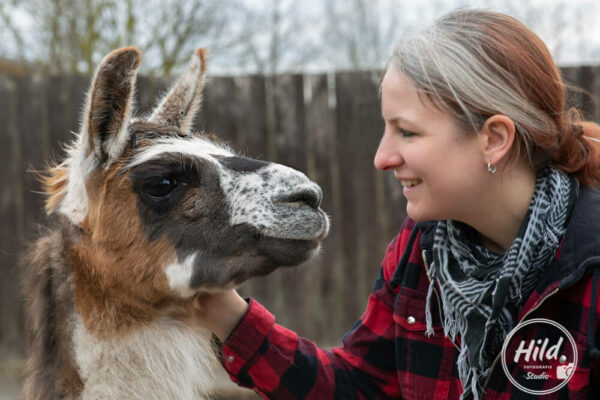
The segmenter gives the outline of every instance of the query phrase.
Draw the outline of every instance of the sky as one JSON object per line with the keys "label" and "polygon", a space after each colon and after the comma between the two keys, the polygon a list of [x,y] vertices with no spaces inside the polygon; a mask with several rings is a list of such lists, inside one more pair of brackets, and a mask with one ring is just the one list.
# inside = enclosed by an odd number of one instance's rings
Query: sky
{"label": "sky", "polygon": [[[385,61],[392,50],[396,40],[406,28],[430,23],[444,14],[459,7],[468,8],[482,8],[507,13],[517,18],[541,37],[550,50],[558,64],[562,66],[577,65],[600,65],[600,0],[363,0],[369,3],[369,12],[377,14],[382,30],[388,33],[387,43],[382,50],[383,54],[378,62]],[[323,0],[304,0],[297,10],[308,24],[302,27],[298,35],[310,38],[314,41],[322,40],[327,25],[331,23],[325,16]],[[326,58],[336,57],[334,52],[327,52],[304,67],[309,70],[319,71],[330,68]],[[273,0],[242,0],[258,9],[267,9]],[[341,9],[352,7],[354,3],[361,0],[326,0],[331,3],[338,4]]]}
{"label": "sky", "polygon": [[[384,43],[380,51],[381,55],[376,57],[379,64],[391,53],[396,38],[409,26],[427,24],[447,12],[458,7],[472,7],[489,9],[508,13],[516,17],[528,26],[542,38],[549,48],[558,64],[562,66],[575,65],[600,65],[600,0],[368,0],[369,10],[380,22],[381,28],[385,32]],[[293,40],[298,43],[308,42],[317,43],[325,38],[329,21],[325,18],[324,5],[325,0],[305,0],[298,2],[291,0],[278,0],[284,3],[301,5],[294,8],[298,19],[305,22],[299,24]],[[333,47],[318,54],[314,54],[310,61],[302,64],[302,69],[309,72],[325,71],[335,69],[335,65],[332,61],[337,55]],[[216,59],[211,71],[219,74],[244,72],[245,67],[233,66]],[[33,29],[31,19],[17,8],[11,17],[14,23],[24,28],[25,36],[28,31]],[[269,9],[274,0],[237,0],[260,13]],[[326,0],[344,10],[359,0]],[[297,61],[292,57],[282,66],[284,70],[294,70]],[[258,38],[258,45],[265,53],[268,47],[267,40]],[[10,57],[11,50],[9,47],[7,51]],[[251,68],[245,72],[253,72]]]}

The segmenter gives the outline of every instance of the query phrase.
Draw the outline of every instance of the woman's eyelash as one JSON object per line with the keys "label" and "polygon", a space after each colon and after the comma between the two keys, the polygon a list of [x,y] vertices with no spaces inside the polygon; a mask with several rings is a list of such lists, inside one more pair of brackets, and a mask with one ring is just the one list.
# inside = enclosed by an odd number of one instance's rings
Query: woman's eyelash
{"label": "woman's eyelash", "polygon": [[399,128],[398,131],[402,136],[407,137],[415,136],[415,133],[401,128]]}

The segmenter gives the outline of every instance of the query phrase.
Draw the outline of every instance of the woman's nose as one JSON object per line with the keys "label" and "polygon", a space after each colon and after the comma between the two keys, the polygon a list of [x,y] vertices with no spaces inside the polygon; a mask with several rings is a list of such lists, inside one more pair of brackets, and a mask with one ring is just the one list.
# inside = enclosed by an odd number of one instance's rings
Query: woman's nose
{"label": "woman's nose", "polygon": [[376,168],[383,171],[397,167],[403,163],[403,159],[399,152],[398,144],[394,140],[393,136],[385,132],[381,140],[374,159],[374,164]]}

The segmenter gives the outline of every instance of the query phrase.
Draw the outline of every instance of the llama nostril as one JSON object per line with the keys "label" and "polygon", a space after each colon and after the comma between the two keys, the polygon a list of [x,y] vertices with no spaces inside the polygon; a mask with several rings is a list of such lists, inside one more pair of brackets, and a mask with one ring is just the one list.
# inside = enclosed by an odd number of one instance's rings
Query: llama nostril
{"label": "llama nostril", "polygon": [[320,193],[310,190],[302,190],[288,195],[284,195],[278,198],[276,202],[287,206],[294,207],[299,207],[307,204],[310,208],[316,209],[320,206],[321,202],[321,198]]}

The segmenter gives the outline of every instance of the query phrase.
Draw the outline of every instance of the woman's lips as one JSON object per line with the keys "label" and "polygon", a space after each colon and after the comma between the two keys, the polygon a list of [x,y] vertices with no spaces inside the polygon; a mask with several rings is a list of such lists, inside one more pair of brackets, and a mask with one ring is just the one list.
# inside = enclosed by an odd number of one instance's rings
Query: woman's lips
{"label": "woman's lips", "polygon": [[403,187],[407,187],[409,188],[417,185],[421,183],[423,181],[420,179],[401,179],[400,181]]}

